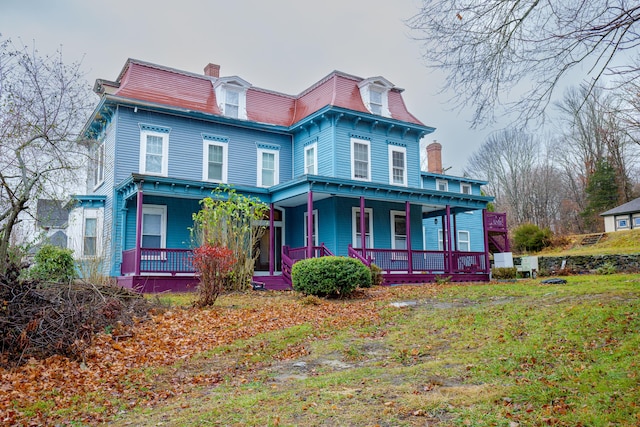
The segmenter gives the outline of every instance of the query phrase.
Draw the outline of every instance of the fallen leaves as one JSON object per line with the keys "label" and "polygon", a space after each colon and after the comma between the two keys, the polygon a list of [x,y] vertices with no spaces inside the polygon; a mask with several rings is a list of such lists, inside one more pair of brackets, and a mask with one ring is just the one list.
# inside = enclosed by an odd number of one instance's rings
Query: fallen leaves
{"label": "fallen leaves", "polygon": [[[97,334],[83,361],[76,361],[60,356],[53,356],[43,360],[32,359],[24,365],[10,370],[0,369],[0,425],[46,424],[58,424],[71,421],[92,424],[106,421],[122,410],[141,405],[151,405],[188,391],[189,387],[214,384],[223,381],[224,375],[235,375],[236,366],[228,366],[228,372],[201,372],[182,378],[158,382],[163,373],[163,369],[209,350],[267,332],[304,324],[324,325],[332,331],[366,319],[376,320],[378,313],[375,301],[416,291],[409,289],[376,288],[363,292],[356,300],[320,300],[310,304],[301,304],[299,298],[290,293],[258,293],[220,297],[219,305],[210,309],[178,308],[153,315],[151,320],[127,327],[119,324],[116,335]],[[307,353],[303,345],[291,345],[273,357],[277,359],[294,359]],[[38,402],[53,402],[50,408],[38,408]],[[246,362],[241,368],[246,371],[252,367]],[[420,292],[429,292],[427,287]]]}

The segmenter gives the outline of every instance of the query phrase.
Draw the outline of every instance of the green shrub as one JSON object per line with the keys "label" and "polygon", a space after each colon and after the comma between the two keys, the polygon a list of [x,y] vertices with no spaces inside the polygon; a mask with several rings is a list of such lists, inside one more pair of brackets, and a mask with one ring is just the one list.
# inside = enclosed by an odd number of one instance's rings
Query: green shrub
{"label": "green shrub", "polygon": [[606,262],[596,270],[596,273],[602,275],[608,275],[617,273],[617,268],[614,264],[610,262]]}
{"label": "green shrub", "polygon": [[[384,283],[384,278],[382,273],[382,269],[380,267],[373,263],[370,264],[371,282],[371,286],[380,286]],[[363,287],[370,287],[368,286],[360,286]]]}
{"label": "green shrub", "polygon": [[29,274],[31,278],[49,282],[68,283],[77,277],[74,259],[71,250],[49,245],[44,245],[38,251],[35,256],[35,264],[31,269]]}
{"label": "green shrub", "polygon": [[292,281],[294,290],[310,295],[326,297],[346,296],[350,294],[358,287],[371,287],[371,273],[368,267],[355,259],[344,257],[328,256],[326,257],[306,259],[295,263],[292,269]]}
{"label": "green shrub", "polygon": [[523,224],[515,229],[513,238],[514,242],[514,249],[520,253],[529,252],[537,252],[550,245],[552,236],[552,232],[549,228],[541,229],[536,225],[532,224]]}
{"label": "green shrub", "polygon": [[492,274],[492,278],[496,280],[500,280],[515,279],[517,274],[517,267],[498,267],[491,269]]}

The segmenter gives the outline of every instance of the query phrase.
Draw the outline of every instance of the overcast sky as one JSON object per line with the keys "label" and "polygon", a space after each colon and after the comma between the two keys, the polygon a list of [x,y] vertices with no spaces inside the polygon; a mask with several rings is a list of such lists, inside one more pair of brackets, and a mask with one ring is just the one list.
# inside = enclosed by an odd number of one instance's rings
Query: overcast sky
{"label": "overcast sky", "polygon": [[421,45],[414,40],[403,21],[419,11],[420,0],[184,0],[165,2],[154,0],[0,0],[0,33],[18,45],[35,43],[41,53],[52,53],[61,46],[65,62],[81,60],[90,85],[98,78],[114,80],[129,57],[201,74],[205,65],[210,62],[221,65],[221,76],[238,75],[255,86],[296,95],[335,69],[361,77],[383,76],[397,86],[405,89],[403,95],[409,111],[426,124],[437,129],[423,141],[438,140],[443,146],[443,167],[452,167],[448,174],[461,174],[469,155],[479,147],[491,130],[471,131],[468,124],[470,113],[459,113],[446,104],[447,96],[437,94],[442,81],[440,76],[430,71],[421,59]]}

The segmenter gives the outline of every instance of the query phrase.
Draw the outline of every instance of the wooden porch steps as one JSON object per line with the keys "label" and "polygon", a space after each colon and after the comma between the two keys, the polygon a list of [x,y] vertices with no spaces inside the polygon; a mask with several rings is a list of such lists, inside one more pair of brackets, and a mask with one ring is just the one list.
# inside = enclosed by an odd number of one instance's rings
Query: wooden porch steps
{"label": "wooden porch steps", "polygon": [[588,246],[596,244],[605,236],[606,236],[606,233],[595,233],[597,234],[592,234],[584,236],[579,244],[583,246]]}

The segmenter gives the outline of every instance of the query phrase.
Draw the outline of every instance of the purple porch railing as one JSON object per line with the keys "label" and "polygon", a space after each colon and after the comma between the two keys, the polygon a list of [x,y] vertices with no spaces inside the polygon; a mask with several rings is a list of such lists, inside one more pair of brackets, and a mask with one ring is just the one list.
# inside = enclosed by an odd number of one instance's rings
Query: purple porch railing
{"label": "purple porch railing", "polygon": [[[192,263],[193,251],[188,249],[141,248],[141,252],[140,273],[159,273],[175,275],[181,273],[196,273]],[[123,251],[123,258],[121,268],[121,274],[123,275],[135,273],[135,249]]]}
{"label": "purple porch railing", "polygon": [[[426,273],[432,274],[441,273],[486,273],[486,255],[481,252],[462,252],[456,251],[452,252],[452,268],[449,267],[447,253],[442,251],[411,250],[412,272],[421,274]],[[349,256],[360,260],[366,265],[375,264],[387,273],[396,272],[409,272],[409,250],[380,249],[366,248],[363,255],[362,248],[354,248],[350,245],[348,249]]]}
{"label": "purple porch railing", "polygon": [[486,212],[485,215],[485,227],[487,231],[507,231],[507,224],[506,213]]}
{"label": "purple porch railing", "polygon": [[[291,248],[288,246],[282,246],[282,275],[286,282],[291,286],[292,283],[291,278],[291,269],[294,263],[300,260],[307,258],[307,247]],[[333,254],[322,242],[321,246],[316,246],[312,247],[311,255],[312,258],[316,258],[324,256],[333,256]]]}

